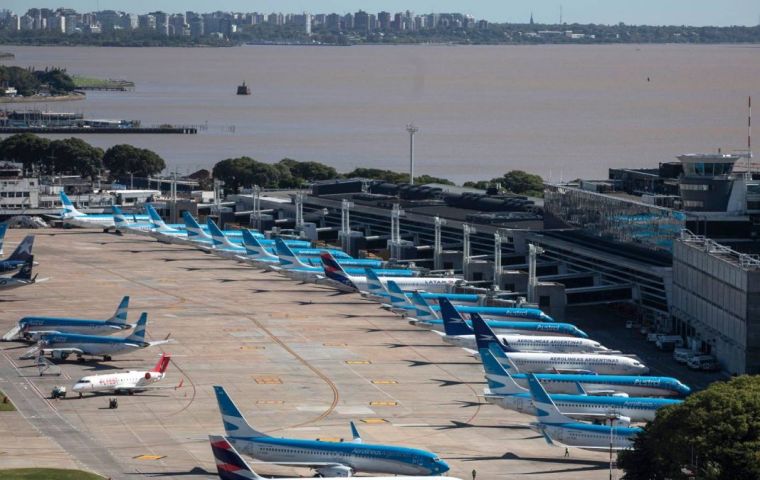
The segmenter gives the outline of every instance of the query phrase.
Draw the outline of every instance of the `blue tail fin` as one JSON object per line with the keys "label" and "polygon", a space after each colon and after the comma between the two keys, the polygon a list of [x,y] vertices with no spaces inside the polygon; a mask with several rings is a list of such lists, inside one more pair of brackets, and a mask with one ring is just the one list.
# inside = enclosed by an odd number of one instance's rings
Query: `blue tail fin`
{"label": "blue tail fin", "polygon": [[128,309],[130,298],[129,296],[124,296],[118,306],[113,316],[109,319],[109,323],[126,324],[127,319]]}
{"label": "blue tail fin", "polygon": [[541,384],[534,374],[528,374],[527,378],[530,391],[536,411],[537,419],[542,423],[576,423],[576,422],[562,414],[558,409]]}
{"label": "blue tail fin", "polygon": [[405,293],[394,280],[387,280],[387,290],[392,307],[404,308],[413,305],[409,300]]}
{"label": "blue tail fin", "polygon": [[439,316],[429,305],[421,295],[415,290],[411,295],[411,301],[415,308],[415,317],[419,320],[438,320]]}
{"label": "blue tail fin", "polygon": [[18,245],[11,255],[5,260],[20,261],[25,261],[32,257],[32,251],[34,240],[34,235],[27,235]]}
{"label": "blue tail fin", "polygon": [[352,439],[353,443],[362,443],[363,441],[354,422],[350,421],[350,426],[352,434]]}
{"label": "blue tail fin", "polygon": [[257,480],[262,479],[245,461],[231,444],[225,437],[216,435],[209,435],[210,444],[217,468],[218,475],[221,480]]}
{"label": "blue tail fin", "polygon": [[303,267],[310,268],[310,266],[301,261],[285,242],[280,238],[275,238],[275,248],[281,265],[286,268],[299,267]]}
{"label": "blue tail fin", "polygon": [[117,230],[125,228],[128,228],[128,221],[127,219],[119,207],[113,204],[112,208],[113,214],[114,224]]}
{"label": "blue tail fin", "polygon": [[145,341],[145,337],[147,325],[147,312],[142,312],[133,332],[126,338],[128,341],[142,343]]}
{"label": "blue tail fin", "polygon": [[251,427],[230,397],[228,395],[223,387],[219,386],[214,386],[215,393],[225,430],[228,436],[233,437],[267,437],[268,435],[258,431]]}
{"label": "blue tail fin", "polygon": [[[365,272],[367,283],[368,290],[371,294],[383,297],[389,295],[389,293],[376,273],[371,268],[365,267]],[[391,302],[393,305],[393,295],[391,295]]]}
{"label": "blue tail fin", "polygon": [[85,214],[77,210],[69,198],[64,192],[60,192],[60,198],[63,208],[61,212],[61,218],[67,218],[85,216]]}
{"label": "blue tail fin", "polygon": [[473,313],[471,316],[473,328],[478,349],[482,356],[484,350],[488,350],[491,344],[495,344],[502,348],[498,338],[493,331],[482,318],[477,313]]}
{"label": "blue tail fin", "polygon": [[439,297],[440,312],[443,322],[445,333],[450,336],[469,335],[473,334],[473,330],[468,326],[464,319],[448,299],[444,297]]}
{"label": "blue tail fin", "polygon": [[33,268],[34,256],[30,255],[25,261],[24,263],[16,274],[11,277],[19,280],[32,280],[32,272]]}
{"label": "blue tail fin", "polygon": [[155,227],[159,229],[164,229],[168,227],[153,206],[149,204],[145,204],[145,208],[149,216],[151,222]]}
{"label": "blue tail fin", "polygon": [[219,228],[216,224],[211,218],[207,218],[207,225],[215,247],[220,246],[230,246],[230,243],[224,234]]}
{"label": "blue tail fin", "polygon": [[345,271],[329,252],[321,252],[320,257],[325,273],[328,278],[354,290],[359,291],[357,287]]}
{"label": "blue tail fin", "polygon": [[3,247],[5,235],[8,227],[8,223],[0,223],[0,255],[4,254],[3,253]]}
{"label": "blue tail fin", "polygon": [[183,211],[182,215],[186,228],[187,234],[189,239],[197,239],[201,238],[206,239],[210,239],[211,237],[203,231],[202,227],[198,223],[192,215],[187,211]]}
{"label": "blue tail fin", "polygon": [[508,395],[520,393],[524,393],[525,389],[519,386],[508,372],[498,360],[494,356],[491,352],[493,347],[491,349],[481,352],[481,358],[485,373],[485,377],[489,387],[493,393]]}
{"label": "blue tail fin", "polygon": [[264,247],[256,236],[248,229],[243,229],[243,245],[246,250],[246,254],[256,259],[264,261],[271,261],[278,262],[280,257],[271,253]]}

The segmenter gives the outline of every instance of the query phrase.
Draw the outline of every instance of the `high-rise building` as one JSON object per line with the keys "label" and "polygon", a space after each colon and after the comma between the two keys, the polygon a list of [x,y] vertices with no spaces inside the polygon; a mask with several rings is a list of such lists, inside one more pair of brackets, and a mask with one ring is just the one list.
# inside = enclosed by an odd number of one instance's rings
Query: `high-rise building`
{"label": "high-rise building", "polygon": [[353,30],[354,28],[354,15],[350,13],[347,13],[347,14],[343,16],[342,23],[344,31],[345,30]]}
{"label": "high-rise building", "polygon": [[341,16],[335,13],[330,13],[332,14],[327,15],[325,19],[325,25],[328,30],[333,31],[341,31],[341,26],[342,20]]}
{"label": "high-rise building", "polygon": [[369,17],[368,13],[362,10],[355,13],[353,18],[354,24],[354,30],[361,34],[365,34],[369,33],[370,29],[369,21]]}
{"label": "high-rise building", "polygon": [[391,14],[386,11],[379,12],[377,17],[378,21],[378,28],[381,30],[386,31],[390,29],[391,25]]}

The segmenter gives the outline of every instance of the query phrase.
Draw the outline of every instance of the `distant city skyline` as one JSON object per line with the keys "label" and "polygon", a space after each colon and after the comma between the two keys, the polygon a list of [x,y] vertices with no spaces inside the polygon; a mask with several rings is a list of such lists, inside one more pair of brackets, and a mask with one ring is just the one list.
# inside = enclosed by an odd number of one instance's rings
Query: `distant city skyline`
{"label": "distant city skyline", "polygon": [[355,1],[337,0],[287,0],[250,2],[245,0],[222,0],[211,4],[202,0],[133,0],[129,2],[110,0],[5,0],[0,7],[22,14],[30,8],[72,8],[82,12],[111,9],[135,13],[144,13],[159,10],[169,13],[187,11],[207,12],[216,10],[247,12],[272,12],[297,13],[306,11],[311,13],[354,12],[360,9],[373,13],[384,10],[393,12],[409,10],[419,13],[459,12],[493,22],[526,23],[532,14],[536,23],[559,23],[561,7],[563,21],[568,23],[633,24],[662,25],[714,25],[718,26],[741,25],[753,26],[760,24],[760,5],[754,0],[730,0],[722,2],[711,0],[641,0],[634,2],[627,0],[575,0],[571,1],[521,0],[516,1],[486,0],[471,3],[451,0],[426,1],[416,0]]}

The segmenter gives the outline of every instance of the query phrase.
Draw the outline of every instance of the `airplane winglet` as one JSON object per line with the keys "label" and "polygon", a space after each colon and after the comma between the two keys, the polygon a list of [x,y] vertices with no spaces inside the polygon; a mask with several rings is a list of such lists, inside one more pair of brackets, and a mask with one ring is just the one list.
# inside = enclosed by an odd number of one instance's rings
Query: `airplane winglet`
{"label": "airplane winglet", "polygon": [[350,420],[350,426],[354,443],[362,443],[363,441],[354,422]]}

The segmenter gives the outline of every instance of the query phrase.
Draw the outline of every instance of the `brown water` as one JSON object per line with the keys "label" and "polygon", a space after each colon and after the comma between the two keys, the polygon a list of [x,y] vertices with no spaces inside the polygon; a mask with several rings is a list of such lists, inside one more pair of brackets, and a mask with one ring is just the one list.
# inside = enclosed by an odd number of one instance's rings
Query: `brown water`
{"label": "brown water", "polygon": [[[82,138],[101,147],[127,142],[158,151],[172,168],[184,172],[211,165],[221,159],[244,154],[271,163],[284,157],[324,162],[344,171],[363,166],[406,170],[408,166],[408,136],[404,125],[413,120],[421,129],[416,138],[416,171],[463,181],[470,179],[487,179],[513,169],[525,169],[553,179],[606,178],[607,167],[652,167],[682,153],[744,148],[746,141],[746,97],[753,94],[760,103],[760,48],[750,46],[611,45],[605,46],[489,46],[243,47],[223,49],[48,47],[2,47],[16,55],[15,65],[64,66],[72,73],[105,78],[123,78],[136,82],[138,88],[128,93],[89,93],[86,101],[48,104],[50,111],[81,111],[91,118],[139,119],[145,124],[208,124],[208,130],[196,136],[152,135],[87,135]],[[244,80],[253,88],[252,96],[235,96],[236,86]]]}

